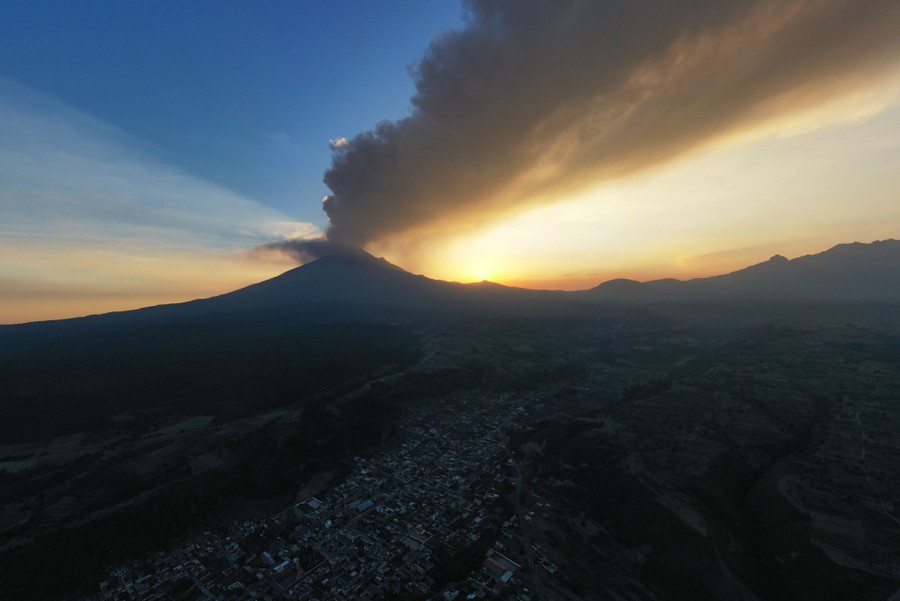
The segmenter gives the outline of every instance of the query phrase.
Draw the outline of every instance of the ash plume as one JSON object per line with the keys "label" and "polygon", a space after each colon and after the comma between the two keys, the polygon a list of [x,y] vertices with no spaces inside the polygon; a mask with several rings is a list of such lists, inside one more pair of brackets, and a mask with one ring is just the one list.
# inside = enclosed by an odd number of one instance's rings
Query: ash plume
{"label": "ash plume", "polygon": [[783,117],[858,88],[896,68],[900,47],[900,10],[895,0],[576,0],[469,0],[465,5],[466,27],[438,37],[412,71],[416,87],[410,116],[332,144],[333,160],[323,179],[333,193],[322,204],[329,219],[328,240],[356,246],[408,231],[444,232],[474,227],[541,202],[548,202],[602,180],[649,168],[711,141],[774,118]]}
{"label": "ash plume", "polygon": [[255,251],[273,252],[282,254],[296,261],[300,264],[305,264],[330,254],[343,251],[346,247],[338,243],[332,242],[323,236],[312,238],[292,238],[272,242],[256,247]]}

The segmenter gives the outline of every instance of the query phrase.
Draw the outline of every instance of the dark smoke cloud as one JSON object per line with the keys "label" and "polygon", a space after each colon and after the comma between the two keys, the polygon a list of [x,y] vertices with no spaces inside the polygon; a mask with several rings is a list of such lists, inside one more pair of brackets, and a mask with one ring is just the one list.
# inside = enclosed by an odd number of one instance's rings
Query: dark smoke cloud
{"label": "dark smoke cloud", "polygon": [[255,248],[256,252],[273,252],[288,256],[301,264],[307,263],[340,250],[343,246],[330,242],[326,237],[305,239],[301,238],[282,240],[265,244]]}
{"label": "dark smoke cloud", "polygon": [[763,119],[785,115],[858,86],[891,68],[900,54],[900,5],[892,0],[468,0],[465,29],[437,38],[413,71],[416,87],[410,118],[381,123],[373,130],[333,144],[333,163],[323,179],[333,192],[323,204],[330,221],[328,239],[357,246],[423,226],[443,231],[470,227],[600,181],[643,169]]}

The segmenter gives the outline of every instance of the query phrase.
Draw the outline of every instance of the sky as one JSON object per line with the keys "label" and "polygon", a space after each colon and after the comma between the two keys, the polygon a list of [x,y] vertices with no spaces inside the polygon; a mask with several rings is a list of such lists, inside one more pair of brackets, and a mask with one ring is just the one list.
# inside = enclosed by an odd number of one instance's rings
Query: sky
{"label": "sky", "polygon": [[362,246],[412,271],[440,279],[493,281],[540,288],[587,288],[610,278],[696,277],[726,272],[781,254],[794,257],[846,242],[900,237],[900,176],[895,166],[900,144],[900,10],[893,1],[859,0],[691,2],[641,1],[439,0],[208,3],[107,1],[73,3],[10,0],[0,5],[0,323],[67,317],[215,295],[291,269],[309,239]]}

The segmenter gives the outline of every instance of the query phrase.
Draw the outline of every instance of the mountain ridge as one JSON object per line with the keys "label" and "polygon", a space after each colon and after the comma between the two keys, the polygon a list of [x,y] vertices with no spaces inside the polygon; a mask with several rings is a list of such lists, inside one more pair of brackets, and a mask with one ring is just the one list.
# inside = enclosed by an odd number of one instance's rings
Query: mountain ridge
{"label": "mountain ridge", "polygon": [[791,259],[776,254],[768,260],[725,274],[687,280],[664,279],[641,282],[633,280],[610,280],[586,291],[578,291],[573,294],[592,298],[619,302],[675,302],[749,300],[763,301],[900,302],[900,240],[888,239],[865,244],[857,242],[837,245],[820,253],[810,254]]}
{"label": "mountain ridge", "polygon": [[837,245],[823,252],[789,259],[777,254],[768,260],[726,274],[686,280],[668,278],[641,282],[625,278],[609,280],[590,289],[570,292],[519,288],[488,281],[465,283],[444,281],[413,273],[360,249],[342,249],[268,279],[214,297],[68,319],[0,325],[0,331],[25,326],[38,329],[122,322],[146,322],[179,321],[201,317],[315,310],[337,313],[343,308],[352,316],[385,307],[428,311],[455,310],[465,307],[500,307],[538,302],[612,303],[638,304],[753,301],[846,302],[900,302],[900,240],[888,239],[865,244],[857,242]]}

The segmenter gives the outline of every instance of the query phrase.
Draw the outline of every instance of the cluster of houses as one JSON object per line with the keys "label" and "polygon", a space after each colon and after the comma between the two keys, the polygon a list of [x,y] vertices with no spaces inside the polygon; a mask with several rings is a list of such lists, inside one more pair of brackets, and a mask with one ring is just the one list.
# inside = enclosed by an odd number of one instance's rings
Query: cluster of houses
{"label": "cluster of houses", "polygon": [[[225,533],[206,532],[192,544],[119,567],[109,573],[96,599],[115,600],[211,599],[224,601],[242,599],[291,600],[362,599],[472,599],[495,598],[529,600],[523,558],[513,559],[500,541],[516,536],[517,522],[511,500],[513,485],[505,430],[523,410],[498,411],[495,404],[485,402],[482,410],[455,411],[423,408],[407,418],[401,439],[370,456],[355,458],[355,468],[341,482],[268,518],[234,523]],[[469,575],[448,579],[444,564],[465,556]]]}

